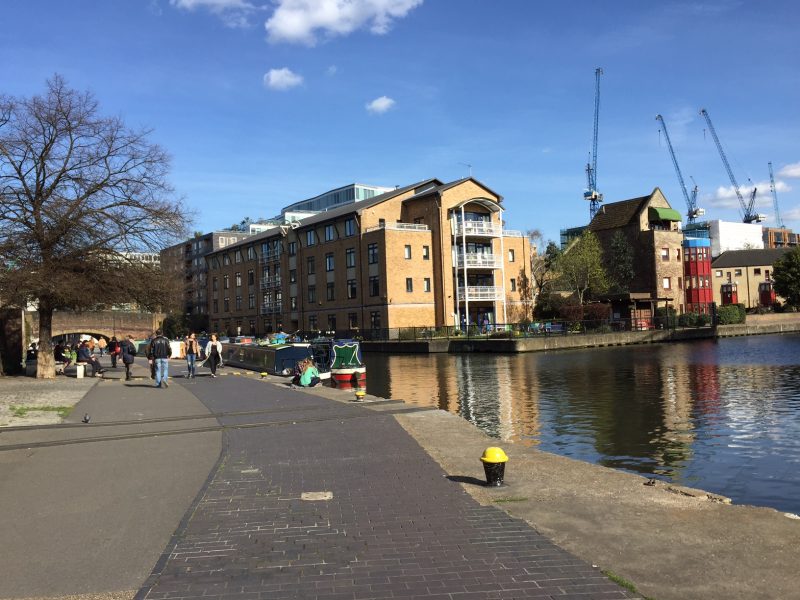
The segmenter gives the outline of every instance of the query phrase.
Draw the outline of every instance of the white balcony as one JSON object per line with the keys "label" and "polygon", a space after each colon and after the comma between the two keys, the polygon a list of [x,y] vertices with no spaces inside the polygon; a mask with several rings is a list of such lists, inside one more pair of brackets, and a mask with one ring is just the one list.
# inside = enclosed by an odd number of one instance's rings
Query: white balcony
{"label": "white balcony", "polygon": [[502,264],[499,256],[489,253],[459,253],[457,257],[457,267],[462,268],[466,265],[467,268],[481,268],[490,269],[501,268]]}
{"label": "white balcony", "polygon": [[495,237],[499,237],[503,234],[501,225],[483,221],[467,221],[464,223],[456,223],[455,228],[454,235],[459,236],[463,235],[470,236]]}
{"label": "white balcony", "polygon": [[277,314],[282,312],[282,301],[273,301],[271,302],[265,302],[261,304],[260,311],[260,315]]}
{"label": "white balcony", "polygon": [[505,237],[524,237],[524,235],[522,231],[514,230],[503,230],[502,234],[504,238]]}
{"label": "white balcony", "polygon": [[469,286],[465,288],[460,286],[458,289],[458,301],[502,301],[504,292],[503,287],[491,286]]}
{"label": "white balcony", "polygon": [[420,232],[429,231],[429,227],[425,224],[405,223],[396,223],[387,223],[376,226],[366,228],[364,232],[368,232],[381,229]]}
{"label": "white balcony", "polygon": [[265,290],[280,288],[281,284],[281,277],[270,277],[262,280],[260,285],[260,289]]}

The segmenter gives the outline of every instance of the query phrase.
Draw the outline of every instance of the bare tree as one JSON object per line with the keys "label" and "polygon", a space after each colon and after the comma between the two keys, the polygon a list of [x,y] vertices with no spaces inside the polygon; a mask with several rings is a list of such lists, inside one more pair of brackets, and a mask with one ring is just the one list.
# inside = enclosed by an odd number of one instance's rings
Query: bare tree
{"label": "bare tree", "polygon": [[546,295],[550,286],[558,277],[554,267],[560,251],[553,241],[546,242],[540,230],[534,229],[527,232],[530,243],[530,267],[531,277],[526,282],[528,289],[525,294],[525,299],[531,303],[531,313],[542,296]]}
{"label": "bare tree", "polygon": [[57,75],[47,82],[45,95],[28,98],[0,97],[0,266],[0,287],[7,299],[19,305],[34,304],[38,305],[40,342],[38,377],[54,378],[54,360],[51,347],[52,317],[56,309],[89,309],[95,304],[136,303],[149,309],[161,303],[166,284],[159,270],[140,262],[132,252],[154,252],[185,233],[189,215],[167,181],[169,158],[163,149],[147,140],[150,130],[135,131],[126,127],[119,117],[101,117],[95,97],[69,88],[62,77]]}

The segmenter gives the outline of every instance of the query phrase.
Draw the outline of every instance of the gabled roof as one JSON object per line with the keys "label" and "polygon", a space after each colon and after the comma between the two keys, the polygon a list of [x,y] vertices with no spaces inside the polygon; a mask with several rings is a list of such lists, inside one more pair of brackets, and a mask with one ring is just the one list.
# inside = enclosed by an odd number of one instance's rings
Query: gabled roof
{"label": "gabled roof", "polygon": [[591,231],[595,231],[620,228],[629,225],[633,220],[637,216],[652,197],[655,192],[655,189],[650,195],[602,205],[587,228]]}
{"label": "gabled roof", "polygon": [[722,253],[716,259],[712,261],[712,268],[723,268],[744,267],[773,265],[779,259],[792,250],[792,248],[773,248],[767,249],[729,250]]}

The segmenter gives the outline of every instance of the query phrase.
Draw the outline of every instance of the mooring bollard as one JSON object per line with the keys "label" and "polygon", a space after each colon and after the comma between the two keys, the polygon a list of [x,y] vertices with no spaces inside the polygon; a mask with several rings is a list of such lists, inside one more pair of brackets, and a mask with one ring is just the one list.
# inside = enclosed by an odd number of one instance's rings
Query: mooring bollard
{"label": "mooring bollard", "polygon": [[366,394],[365,390],[361,388],[356,388],[355,393],[353,401],[357,402],[361,402],[364,401],[364,398]]}
{"label": "mooring bollard", "polygon": [[493,487],[498,487],[503,485],[504,472],[505,468],[505,464],[508,460],[507,456],[501,448],[497,447],[487,447],[480,460],[483,462],[484,469],[487,481],[486,486]]}
{"label": "mooring bollard", "polygon": [[260,375],[261,379],[263,379],[267,378],[268,374],[267,372],[261,372]]}

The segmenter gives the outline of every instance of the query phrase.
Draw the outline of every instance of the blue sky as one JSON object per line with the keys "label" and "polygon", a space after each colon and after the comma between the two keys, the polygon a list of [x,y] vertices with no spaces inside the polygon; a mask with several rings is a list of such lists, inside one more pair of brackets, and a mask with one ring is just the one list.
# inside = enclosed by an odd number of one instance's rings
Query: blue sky
{"label": "blue sky", "polygon": [[472,174],[504,197],[509,229],[538,229],[555,240],[560,229],[588,222],[585,167],[591,147],[595,67],[602,67],[597,181],[607,203],[643,195],[658,186],[683,214],[686,207],[655,114],[663,114],[687,184],[695,177],[707,218],[739,220],[737,200],[699,109],[707,108],[739,183],[745,188],[750,178],[759,188],[758,210],[775,222],[767,164],[774,163],[781,214],[787,226],[800,230],[800,68],[800,8],[792,1],[561,2],[452,0],[199,0],[83,1],[5,0],[5,26],[0,29],[0,94],[27,95],[42,92],[46,78],[60,72],[72,87],[92,90],[105,113],[121,115],[129,125],[154,128],[152,137],[173,155],[172,183],[197,214],[195,229],[206,231],[250,218],[274,216],[285,205],[351,182],[393,186],[433,177],[448,181]]}

